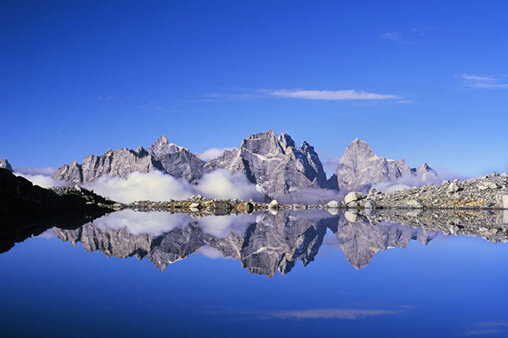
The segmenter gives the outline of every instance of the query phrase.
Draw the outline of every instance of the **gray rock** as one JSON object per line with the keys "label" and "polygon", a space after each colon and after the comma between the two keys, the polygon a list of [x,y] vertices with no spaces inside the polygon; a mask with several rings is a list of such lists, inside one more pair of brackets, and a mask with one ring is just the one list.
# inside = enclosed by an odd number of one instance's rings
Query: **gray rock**
{"label": "gray rock", "polygon": [[367,200],[364,206],[365,209],[376,209],[377,207],[377,206],[376,202],[371,200]]}
{"label": "gray rock", "polygon": [[454,182],[450,183],[447,189],[447,192],[450,193],[455,193],[461,190],[462,189],[455,180]]}
{"label": "gray rock", "polygon": [[85,159],[82,164],[78,164],[76,160],[69,165],[65,165],[57,169],[52,177],[57,180],[63,180],[72,183],[84,183],[93,181],[103,176],[114,177],[125,177],[133,172],[147,172],[156,169],[169,174],[177,178],[182,178],[192,183],[202,176],[204,162],[197,156],[191,153],[185,148],[169,143],[166,137],[162,136],[146,151],[143,147],[139,147],[136,151],[124,148],[116,150],[109,149],[102,156],[88,155]]}
{"label": "gray rock", "polygon": [[339,208],[340,204],[338,201],[331,201],[329,202],[325,205],[329,208]]}
{"label": "gray rock", "polygon": [[407,202],[407,206],[414,209],[420,209],[424,208],[424,205],[418,200],[410,200]]}
{"label": "gray rock", "polygon": [[368,191],[373,184],[385,182],[393,182],[401,178],[416,176],[423,183],[436,183],[438,178],[436,172],[425,163],[414,169],[410,169],[407,164],[406,160],[390,160],[376,155],[365,141],[359,139],[355,139],[349,144],[340,160],[336,171],[329,181],[329,185],[337,184],[339,189]]}
{"label": "gray rock", "polygon": [[355,202],[359,200],[363,197],[363,194],[360,192],[350,192],[345,196],[344,201],[347,205],[348,204],[352,202]]}
{"label": "gray rock", "polygon": [[205,166],[205,170],[209,171],[219,169],[226,169],[233,173],[244,173],[251,182],[256,184],[263,194],[271,198],[278,198],[288,193],[310,189],[321,189],[326,183],[326,176],[318,156],[313,147],[304,142],[301,147],[297,149],[294,142],[287,133],[278,136],[270,129],[268,132],[251,135],[242,141],[240,148],[226,151],[216,159],[209,161]]}
{"label": "gray rock", "polygon": [[13,169],[11,165],[8,161],[8,160],[4,158],[5,159],[0,159],[0,168],[2,168],[11,171],[9,172],[13,172]]}
{"label": "gray rock", "polygon": [[[479,185],[479,189],[481,190],[492,189],[492,190],[500,188],[496,183],[488,181],[484,181]],[[495,175],[491,175],[491,177],[495,177]]]}
{"label": "gray rock", "polygon": [[176,178],[182,178],[192,183],[196,183],[199,178],[203,175],[203,168],[205,164],[198,156],[192,153],[188,149],[176,145],[168,141],[167,137],[163,135],[148,149],[148,153],[160,162],[165,172]]}

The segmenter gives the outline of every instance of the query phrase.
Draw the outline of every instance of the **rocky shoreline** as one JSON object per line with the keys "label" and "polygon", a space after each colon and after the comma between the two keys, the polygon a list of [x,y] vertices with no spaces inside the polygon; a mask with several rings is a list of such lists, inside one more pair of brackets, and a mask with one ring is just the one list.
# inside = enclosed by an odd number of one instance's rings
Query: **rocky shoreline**
{"label": "rocky shoreline", "polygon": [[150,201],[138,201],[128,204],[114,204],[115,208],[122,209],[126,208],[141,211],[163,211],[196,214],[206,214],[221,215],[235,213],[250,213],[263,210],[275,211],[282,210],[325,209],[331,210],[338,209],[365,209],[369,210],[378,209],[414,209],[418,210],[435,209],[464,210],[473,210],[508,209],[508,174],[504,173],[500,175],[494,173],[481,178],[460,181],[456,180],[452,182],[446,181],[438,185],[431,185],[385,193],[372,189],[365,195],[360,192],[351,192],[345,196],[344,201],[331,201],[325,204],[282,204],[274,200],[269,203],[265,203],[253,201],[211,199],[198,195],[185,200],[156,202]]}

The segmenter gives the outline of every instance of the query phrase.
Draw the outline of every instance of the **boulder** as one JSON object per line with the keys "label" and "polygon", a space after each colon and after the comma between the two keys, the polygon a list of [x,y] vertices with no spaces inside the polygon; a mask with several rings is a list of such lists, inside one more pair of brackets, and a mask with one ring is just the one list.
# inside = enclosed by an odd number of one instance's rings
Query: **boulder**
{"label": "boulder", "polygon": [[358,201],[362,199],[363,195],[361,192],[350,192],[345,196],[344,201],[347,204]]}
{"label": "boulder", "polygon": [[338,201],[335,201],[333,200],[329,202],[325,205],[329,208],[339,208],[340,205]]}

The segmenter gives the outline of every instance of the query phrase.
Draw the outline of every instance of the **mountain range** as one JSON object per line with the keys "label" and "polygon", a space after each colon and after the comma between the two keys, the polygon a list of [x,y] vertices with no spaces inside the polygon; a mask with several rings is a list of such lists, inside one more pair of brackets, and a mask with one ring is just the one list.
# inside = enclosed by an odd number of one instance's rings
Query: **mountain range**
{"label": "mountain range", "polygon": [[207,162],[200,159],[198,155],[191,153],[188,149],[169,142],[166,136],[162,136],[146,150],[142,147],[132,150],[124,148],[116,150],[108,149],[102,156],[88,155],[80,165],[77,161],[62,166],[53,174],[52,178],[75,184],[91,182],[103,176],[114,177],[125,177],[134,171],[147,172],[157,170],[193,184],[197,184],[204,174],[220,169],[242,174],[251,182],[268,198],[278,198],[291,193],[313,190],[367,191],[376,184],[408,179],[412,179],[411,184],[417,185],[437,183],[439,179],[437,173],[425,163],[415,168],[410,168],[405,160],[392,160],[377,156],[366,142],[357,138],[349,144],[339,162],[335,172],[328,180],[318,155],[313,146],[304,141],[298,148],[289,134],[285,133],[278,136],[270,129],[266,132],[254,134],[243,140],[238,148],[226,150],[218,157]]}

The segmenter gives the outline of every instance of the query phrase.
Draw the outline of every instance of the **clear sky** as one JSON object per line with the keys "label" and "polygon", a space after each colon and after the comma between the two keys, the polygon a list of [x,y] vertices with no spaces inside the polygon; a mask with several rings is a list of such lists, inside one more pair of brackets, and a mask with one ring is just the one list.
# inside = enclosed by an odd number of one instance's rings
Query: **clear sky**
{"label": "clear sky", "polygon": [[212,147],[235,147],[249,134],[273,129],[278,133],[286,131],[300,144],[304,139],[316,147],[323,159],[340,157],[348,143],[357,137],[366,140],[378,155],[394,159],[405,158],[412,167],[426,161],[434,167],[470,175],[506,170],[508,166],[508,20],[508,1],[366,1],[362,2],[260,1],[165,1],[148,3],[137,1],[6,1],[0,2],[0,109],[1,115],[0,158],[7,157],[13,166],[56,167],[76,159],[80,162],[90,153],[101,154],[109,148],[149,146],[163,133],[172,141],[198,154]]}

